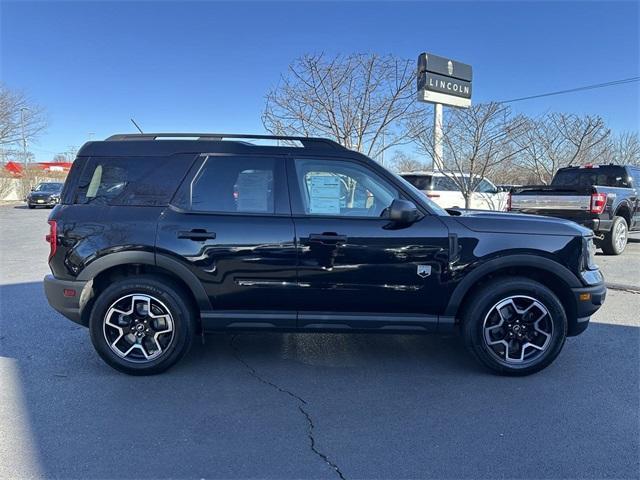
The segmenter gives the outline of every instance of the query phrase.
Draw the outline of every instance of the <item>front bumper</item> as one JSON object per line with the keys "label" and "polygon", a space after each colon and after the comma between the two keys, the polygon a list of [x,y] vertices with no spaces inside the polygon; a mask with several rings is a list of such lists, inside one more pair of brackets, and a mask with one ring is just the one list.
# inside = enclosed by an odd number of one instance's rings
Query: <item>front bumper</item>
{"label": "front bumper", "polygon": [[44,197],[46,198],[27,198],[27,203],[28,205],[37,206],[47,206],[56,205],[60,202],[58,198],[48,197]]}
{"label": "front bumper", "polygon": [[[52,275],[46,275],[44,279],[44,288],[47,299],[50,305],[57,311],[69,319],[82,325],[87,326],[86,322],[82,319],[82,312],[88,301],[91,290],[89,282],[61,280],[56,278]],[[76,292],[72,297],[71,292]]]}
{"label": "front bumper", "polygon": [[574,336],[583,332],[588,326],[590,321],[590,317],[602,306],[606,298],[607,290],[604,281],[595,285],[588,287],[576,288],[572,289],[576,307],[576,318],[574,323],[570,322],[568,336]]}

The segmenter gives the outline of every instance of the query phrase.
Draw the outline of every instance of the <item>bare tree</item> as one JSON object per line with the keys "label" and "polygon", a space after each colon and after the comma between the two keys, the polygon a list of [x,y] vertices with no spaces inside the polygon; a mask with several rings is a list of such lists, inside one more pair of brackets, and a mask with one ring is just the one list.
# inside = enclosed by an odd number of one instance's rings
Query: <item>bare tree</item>
{"label": "bare tree", "polygon": [[605,163],[610,163],[634,165],[640,165],[640,140],[637,132],[623,132],[616,135],[611,138],[608,147],[607,152],[604,157]]}
{"label": "bare tree", "polygon": [[[442,173],[452,181],[463,194],[466,208],[470,207],[472,195],[484,177],[496,171],[500,165],[517,155],[523,149],[514,143],[513,139],[521,135],[526,121],[521,117],[512,118],[509,107],[496,103],[476,104],[468,109],[449,109],[446,113],[443,122],[443,144],[444,162],[447,167]],[[412,124],[411,131],[420,151],[433,158],[434,146],[433,132],[431,127]],[[425,125],[429,122],[421,122]]]}
{"label": "bare tree", "polygon": [[429,166],[423,160],[422,162],[410,155],[403,151],[397,150],[394,154],[391,161],[391,168],[397,172],[413,172],[423,170],[427,170]]}
{"label": "bare tree", "polygon": [[3,84],[0,84],[0,147],[6,150],[14,149],[20,151],[22,147],[23,134],[26,141],[31,141],[44,131],[47,125],[46,115],[43,108],[37,105],[33,104],[23,92],[12,90],[7,87]]}
{"label": "bare tree", "polygon": [[386,150],[409,141],[408,130],[401,127],[416,112],[415,89],[415,69],[413,61],[399,59],[392,56],[357,54],[328,57],[323,54],[310,54],[297,59],[290,65],[287,73],[281,77],[279,85],[267,93],[265,110],[262,115],[263,126],[272,134],[330,137],[347,148],[364,153],[373,158],[380,156]]}
{"label": "bare tree", "polygon": [[608,148],[610,132],[602,118],[597,116],[580,116],[562,113],[550,113],[538,119],[528,119],[524,133],[514,140],[523,151],[521,157],[522,165],[534,175],[537,181],[546,184],[550,182],[557,169],[566,166],[597,162],[602,159]]}

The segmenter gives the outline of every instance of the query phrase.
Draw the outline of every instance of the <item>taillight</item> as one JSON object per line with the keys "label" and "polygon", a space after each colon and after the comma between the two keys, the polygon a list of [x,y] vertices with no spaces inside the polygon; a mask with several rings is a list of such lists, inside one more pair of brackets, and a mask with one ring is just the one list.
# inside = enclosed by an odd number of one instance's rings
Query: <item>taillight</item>
{"label": "taillight", "polygon": [[512,209],[512,193],[510,192],[508,192],[507,197],[507,202],[506,211],[511,211]]}
{"label": "taillight", "polygon": [[49,243],[50,249],[49,260],[53,257],[56,252],[57,246],[57,225],[56,221],[50,220],[52,221],[48,221],[50,227],[49,234],[45,235],[45,240]]}
{"label": "taillight", "polygon": [[591,196],[590,211],[591,213],[600,214],[604,211],[606,204],[607,199],[607,195],[603,193],[593,193]]}
{"label": "taillight", "polygon": [[438,194],[428,193],[425,195],[429,198],[438,198],[441,196]]}

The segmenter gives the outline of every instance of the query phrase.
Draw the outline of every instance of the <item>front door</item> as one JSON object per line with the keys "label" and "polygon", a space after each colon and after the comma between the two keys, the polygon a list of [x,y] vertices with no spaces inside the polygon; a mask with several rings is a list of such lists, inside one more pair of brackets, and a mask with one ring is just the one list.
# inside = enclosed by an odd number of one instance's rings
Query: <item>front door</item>
{"label": "front door", "polygon": [[169,255],[182,262],[198,277],[208,295],[213,311],[204,313],[209,325],[225,328],[236,326],[295,327],[296,309],[289,297],[297,287],[296,276],[297,255],[284,169],[284,159],[276,157],[210,155],[193,168],[194,172],[186,179],[171,206],[164,212],[158,226],[157,245],[158,255]]}
{"label": "front door", "polygon": [[404,197],[389,179],[373,171],[367,164],[352,160],[308,158],[292,160],[288,169],[297,241],[299,246],[298,293],[296,298],[299,310],[298,325],[303,328],[335,326],[354,328],[392,328],[395,321],[403,327],[413,325],[418,329],[427,327],[428,320],[420,323],[420,315],[433,315],[446,300],[439,295],[441,276],[448,262],[448,231],[437,216],[427,215],[421,220],[403,228],[396,228],[384,215],[392,200]]}

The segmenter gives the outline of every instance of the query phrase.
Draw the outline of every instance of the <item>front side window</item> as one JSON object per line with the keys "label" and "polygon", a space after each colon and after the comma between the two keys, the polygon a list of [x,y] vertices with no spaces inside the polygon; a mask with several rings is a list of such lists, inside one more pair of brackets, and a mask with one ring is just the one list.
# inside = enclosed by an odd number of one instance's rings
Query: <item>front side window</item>
{"label": "front side window", "polygon": [[482,193],[496,193],[496,187],[487,180],[486,179],[482,179],[478,184],[477,188],[476,186],[476,191]]}
{"label": "front side window", "polygon": [[305,213],[309,215],[321,215],[367,217],[381,217],[386,208],[390,206],[393,200],[400,197],[398,190],[382,178],[362,165],[353,162],[338,160],[326,160],[300,159],[295,162],[297,178],[303,206]]}
{"label": "front side window", "polygon": [[251,157],[234,157],[212,156],[207,158],[190,186],[190,209],[197,211],[232,213],[274,213],[274,204],[275,159],[271,158]]}

